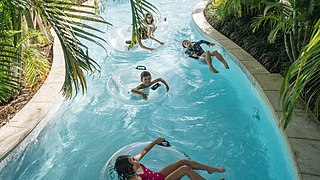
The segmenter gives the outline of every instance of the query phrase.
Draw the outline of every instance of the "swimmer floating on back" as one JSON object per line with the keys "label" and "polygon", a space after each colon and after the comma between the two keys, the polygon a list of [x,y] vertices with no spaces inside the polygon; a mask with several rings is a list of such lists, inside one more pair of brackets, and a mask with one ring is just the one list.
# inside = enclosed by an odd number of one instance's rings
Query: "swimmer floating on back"
{"label": "swimmer floating on back", "polygon": [[206,45],[210,46],[215,44],[204,40],[201,40],[197,42],[192,42],[188,40],[185,40],[182,42],[182,46],[187,49],[185,52],[185,54],[190,55],[188,56],[195,59],[199,59],[199,57],[201,57],[205,58],[206,62],[209,67],[210,71],[211,71],[214,73],[218,73],[218,71],[213,67],[212,62],[212,56],[216,56],[219,61],[225,65],[223,66],[227,69],[229,69],[229,67],[227,63],[220,53],[215,50],[210,52],[211,51],[204,51],[200,45],[203,43],[208,44]]}
{"label": "swimmer floating on back", "polygon": [[169,87],[165,80],[161,78],[158,78],[152,81],[151,82],[152,78],[151,75],[149,71],[143,71],[140,76],[140,80],[142,83],[135,88],[131,89],[131,92],[138,94],[140,94],[143,98],[143,99],[147,100],[148,98],[148,94],[146,93],[141,90],[149,87],[158,82],[162,82],[166,87],[166,90],[169,91]]}

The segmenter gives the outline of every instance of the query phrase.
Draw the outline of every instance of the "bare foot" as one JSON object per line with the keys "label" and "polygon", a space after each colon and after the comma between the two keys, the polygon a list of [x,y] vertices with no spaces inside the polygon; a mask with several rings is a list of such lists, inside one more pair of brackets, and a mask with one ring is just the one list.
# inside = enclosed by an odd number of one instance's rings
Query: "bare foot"
{"label": "bare foot", "polygon": [[220,72],[215,69],[216,68],[211,67],[210,66],[210,71],[214,73],[218,73]]}
{"label": "bare foot", "polygon": [[224,66],[226,69],[229,69],[229,67],[227,63],[225,63]]}
{"label": "bare foot", "polygon": [[215,172],[221,172],[219,173],[225,172],[225,168],[212,168],[212,169],[207,171],[209,175],[210,174],[211,174]]}

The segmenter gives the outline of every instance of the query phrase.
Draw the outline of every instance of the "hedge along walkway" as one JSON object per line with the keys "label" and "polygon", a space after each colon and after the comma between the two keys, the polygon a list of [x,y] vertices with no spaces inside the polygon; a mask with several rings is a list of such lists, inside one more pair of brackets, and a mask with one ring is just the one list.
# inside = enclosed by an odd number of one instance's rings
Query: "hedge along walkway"
{"label": "hedge along walkway", "polygon": [[0,168],[3,168],[10,160],[13,157],[17,154],[27,146],[29,142],[36,138],[47,122],[56,114],[58,109],[61,105],[64,99],[60,91],[64,82],[65,74],[65,65],[63,53],[59,40],[53,31],[52,33],[54,37],[53,54],[53,61],[51,69],[49,74],[47,78],[39,90],[29,102],[4,126],[0,128]]}
{"label": "hedge along walkway", "polygon": [[[260,93],[273,113],[274,119],[276,119],[278,124],[282,112],[282,108],[279,104],[280,90],[283,78],[280,74],[271,74],[255,59],[243,49],[213,28],[206,20],[203,13],[204,9],[208,2],[207,0],[203,0],[196,5],[193,10],[192,15],[193,20],[196,27],[203,36],[212,39],[229,51],[231,55],[235,56],[236,61],[235,63],[240,67],[252,83],[260,92]],[[305,180],[313,180],[320,179],[320,127],[319,123],[313,115],[309,113],[306,113],[306,106],[301,99],[297,106],[294,117],[288,128],[284,131],[279,127],[289,145],[289,150],[291,149],[293,159],[295,160],[296,166],[299,174],[299,178]]]}

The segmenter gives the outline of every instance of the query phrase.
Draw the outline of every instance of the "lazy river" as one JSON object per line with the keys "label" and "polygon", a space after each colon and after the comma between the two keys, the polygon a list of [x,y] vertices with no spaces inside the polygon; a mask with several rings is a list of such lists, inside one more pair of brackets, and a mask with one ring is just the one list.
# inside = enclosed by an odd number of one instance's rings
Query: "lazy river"
{"label": "lazy river", "polygon": [[[35,141],[30,142],[26,149],[0,171],[0,179],[12,180],[25,179],[104,179],[104,165],[114,153],[130,143],[150,141],[158,137],[164,137],[176,148],[189,158],[209,165],[226,168],[226,173],[208,175],[204,172],[198,172],[207,179],[218,179],[223,177],[227,179],[266,179],[297,179],[294,165],[286,143],[274,120],[271,112],[257,90],[251,83],[226,50],[218,45],[211,47],[210,50],[218,50],[229,64],[230,69],[226,69],[214,57],[213,64],[220,73],[214,74],[209,71],[208,67],[193,60],[184,55],[181,43],[184,39],[197,40],[203,39],[194,27],[191,17],[192,7],[199,1],[181,0],[153,0],[154,5],[158,7],[161,13],[158,17],[159,27],[155,33],[156,37],[165,42],[165,45],[149,44],[157,49],[149,52],[136,47],[132,52],[127,50],[123,40],[131,23],[130,5],[128,1],[108,1],[104,10],[101,15],[113,24],[104,35],[109,43],[106,48],[110,50],[106,54],[101,48],[97,47],[90,48],[90,55],[101,65],[101,75],[94,78],[88,78],[88,92],[64,103],[54,117],[45,127]],[[118,90],[119,95],[110,93],[108,82],[114,74],[122,78],[114,81],[120,84],[120,88],[125,89],[127,80],[132,82],[139,83],[139,74],[121,73],[125,68],[129,72],[134,71],[138,64],[158,73],[152,77],[160,76],[164,78],[170,86],[170,90],[166,93],[161,92],[148,101],[141,100],[136,104],[133,99],[123,97],[128,91],[123,92]],[[165,16],[170,25],[162,22]]]}

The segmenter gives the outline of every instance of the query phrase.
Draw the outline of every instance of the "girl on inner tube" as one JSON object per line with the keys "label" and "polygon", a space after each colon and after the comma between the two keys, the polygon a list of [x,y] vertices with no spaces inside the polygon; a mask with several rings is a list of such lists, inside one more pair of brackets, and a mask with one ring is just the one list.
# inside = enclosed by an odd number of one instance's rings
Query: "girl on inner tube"
{"label": "girl on inner tube", "polygon": [[140,153],[133,157],[127,155],[123,155],[119,156],[116,160],[115,166],[115,170],[118,174],[119,180],[146,180],[150,179],[157,180],[175,180],[180,179],[184,176],[188,176],[192,180],[206,180],[198,174],[195,170],[204,170],[211,174],[215,172],[225,172],[225,168],[218,168],[210,166],[205,165],[191,160],[180,160],[170,164],[161,169],[159,172],[155,172],[149,169],[144,165],[139,162],[155,145],[160,143],[164,141],[164,138],[158,138],[152,142],[145,147]]}

